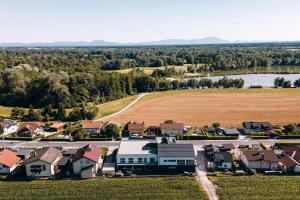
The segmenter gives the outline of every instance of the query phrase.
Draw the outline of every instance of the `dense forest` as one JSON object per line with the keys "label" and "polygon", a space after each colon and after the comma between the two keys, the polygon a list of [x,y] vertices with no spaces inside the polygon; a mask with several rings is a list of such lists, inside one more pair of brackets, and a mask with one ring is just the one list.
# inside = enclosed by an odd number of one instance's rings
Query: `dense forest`
{"label": "dense forest", "polygon": [[213,48],[203,47],[121,47],[119,48],[43,48],[39,49],[17,48],[6,48],[0,49],[0,105],[41,108],[50,105],[54,108],[61,106],[65,108],[75,107],[90,102],[99,103],[113,100],[137,93],[168,90],[192,87],[225,88],[232,87],[243,88],[244,80],[231,80],[226,78],[216,82],[205,79],[198,81],[184,81],[170,80],[163,78],[181,73],[171,68],[163,70],[155,70],[151,76],[145,74],[142,68],[137,68],[129,73],[116,73],[106,72],[107,69],[119,69],[139,67],[151,67],[190,64],[202,64],[204,71],[235,69],[263,66],[287,65],[300,66],[300,51],[280,48],[243,48],[217,47]]}

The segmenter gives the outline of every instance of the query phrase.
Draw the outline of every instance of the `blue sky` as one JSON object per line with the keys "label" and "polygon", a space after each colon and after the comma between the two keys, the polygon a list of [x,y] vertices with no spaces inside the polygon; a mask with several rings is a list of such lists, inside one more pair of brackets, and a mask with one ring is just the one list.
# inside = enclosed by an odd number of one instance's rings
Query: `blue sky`
{"label": "blue sky", "polygon": [[98,39],[116,42],[128,42],[151,41],[166,39],[193,39],[214,36],[229,40],[300,40],[300,0],[295,0],[0,0],[0,42],[40,42],[63,41],[90,41]]}

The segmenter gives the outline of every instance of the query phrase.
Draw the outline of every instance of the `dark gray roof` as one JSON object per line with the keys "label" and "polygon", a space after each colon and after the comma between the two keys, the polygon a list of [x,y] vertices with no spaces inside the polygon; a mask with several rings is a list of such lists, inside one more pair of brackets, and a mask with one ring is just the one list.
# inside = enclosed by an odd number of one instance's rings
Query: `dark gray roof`
{"label": "dark gray roof", "polygon": [[195,157],[195,154],[194,149],[192,144],[158,144],[158,156],[163,157]]}
{"label": "dark gray roof", "polygon": [[16,152],[17,156],[29,156],[31,154],[32,150],[30,149],[21,149]]}
{"label": "dark gray roof", "polygon": [[233,134],[231,135],[239,135],[240,133],[237,129],[233,128],[224,128],[223,130],[225,134],[229,135]]}
{"label": "dark gray roof", "polygon": [[68,156],[64,156],[58,161],[57,165],[59,166],[63,166],[67,165],[68,161],[69,163],[70,157]]}
{"label": "dark gray roof", "polygon": [[65,155],[72,155],[76,154],[76,153],[78,149],[70,149],[63,151],[62,154]]}

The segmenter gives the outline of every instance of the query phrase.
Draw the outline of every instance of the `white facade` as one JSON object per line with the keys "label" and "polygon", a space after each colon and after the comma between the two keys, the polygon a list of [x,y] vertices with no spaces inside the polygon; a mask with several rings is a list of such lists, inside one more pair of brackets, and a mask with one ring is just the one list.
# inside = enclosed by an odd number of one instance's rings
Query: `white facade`
{"label": "white facade", "polygon": [[102,165],[103,159],[101,159],[101,156],[98,162],[95,162],[91,160],[84,157],[80,159],[73,162],[73,171],[75,175],[80,175],[82,170],[83,169],[88,167],[91,166],[95,165],[96,169],[97,172],[99,168]]}
{"label": "white facade", "polygon": [[50,164],[41,160],[34,161],[26,164],[26,172],[27,176],[42,177],[47,177],[55,175],[55,166],[58,161],[60,158],[59,156],[54,162],[53,164]]}
{"label": "white facade", "polygon": [[253,169],[268,169],[275,170],[277,166],[277,162],[273,162],[265,160],[252,161],[248,161],[246,157],[245,157],[243,153],[241,153],[240,157],[242,161],[248,168]]}
{"label": "white facade", "polygon": [[125,154],[127,155],[118,154],[117,157],[117,165],[145,165],[150,164],[148,165],[155,164],[159,161],[158,160],[157,154]]}
{"label": "white facade", "polygon": [[14,169],[19,165],[16,164],[11,167],[8,167],[2,164],[0,164],[0,174],[9,174],[14,171]]}
{"label": "white facade", "polygon": [[190,165],[194,165],[195,163],[195,158],[193,157],[159,157],[159,160],[158,165],[163,166],[171,165],[176,166],[183,165],[181,166]]}

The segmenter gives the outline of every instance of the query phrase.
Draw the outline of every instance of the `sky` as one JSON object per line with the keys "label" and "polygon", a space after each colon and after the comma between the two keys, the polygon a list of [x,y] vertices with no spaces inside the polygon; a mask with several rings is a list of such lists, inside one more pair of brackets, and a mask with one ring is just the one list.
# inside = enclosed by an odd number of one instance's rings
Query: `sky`
{"label": "sky", "polygon": [[0,0],[0,42],[42,42],[65,41],[83,41],[104,40],[114,42],[135,42],[154,41],[166,39],[195,39],[213,36],[232,41],[250,41],[254,40],[269,41],[279,41],[300,40],[300,0],[294,0]]}

